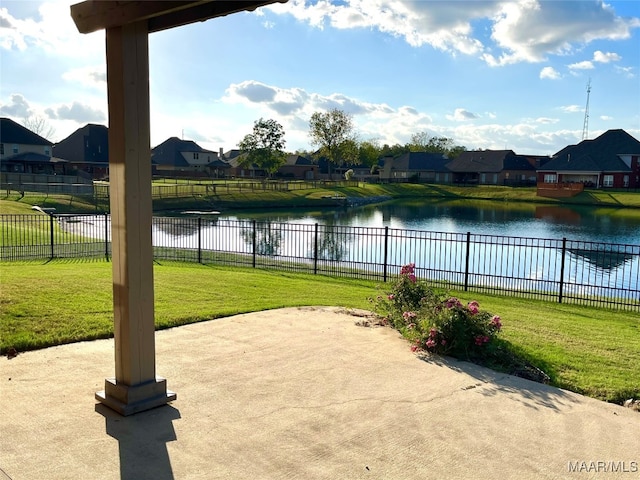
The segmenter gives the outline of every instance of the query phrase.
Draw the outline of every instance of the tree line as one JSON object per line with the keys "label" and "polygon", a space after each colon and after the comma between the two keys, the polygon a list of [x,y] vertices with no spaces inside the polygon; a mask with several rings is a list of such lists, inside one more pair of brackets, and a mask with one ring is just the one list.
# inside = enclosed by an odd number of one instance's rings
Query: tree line
{"label": "tree line", "polygon": [[[426,132],[419,132],[412,135],[409,143],[391,145],[385,144],[381,146],[374,140],[359,141],[356,134],[352,116],[341,110],[336,108],[325,112],[314,112],[309,121],[309,137],[311,145],[318,148],[312,152],[301,150],[294,152],[318,162],[322,157],[328,162],[330,178],[332,166],[339,167],[360,165],[371,168],[373,172],[377,167],[380,158],[384,156],[395,156],[410,152],[420,152],[441,153],[453,158],[466,149],[464,146],[456,145],[452,138],[431,136]],[[285,150],[284,129],[281,124],[274,120],[261,118],[255,121],[252,133],[248,134],[237,144],[243,155],[239,163],[242,167],[254,166],[267,172],[270,177],[285,163],[288,154]]]}

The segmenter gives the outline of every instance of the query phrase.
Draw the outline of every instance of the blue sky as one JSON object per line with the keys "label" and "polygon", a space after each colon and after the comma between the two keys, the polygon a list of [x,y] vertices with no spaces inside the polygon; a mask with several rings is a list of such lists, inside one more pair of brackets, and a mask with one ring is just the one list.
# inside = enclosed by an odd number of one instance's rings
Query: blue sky
{"label": "blue sky", "polygon": [[[445,136],[470,149],[513,149],[516,153],[548,155],[582,140],[588,81],[591,85],[587,138],[594,138],[605,130],[622,128],[640,140],[640,2],[635,0],[613,1],[474,1],[292,0],[279,4],[150,35],[151,147],[173,136],[193,140],[214,151],[234,149],[258,118],[273,118],[284,126],[287,150],[309,149],[308,122],[313,113],[336,107],[352,114],[359,139],[392,144],[408,142],[414,133],[425,132],[432,136]],[[21,122],[28,116],[44,118],[55,131],[49,139],[57,142],[88,123],[107,124],[107,107],[104,32],[81,36],[70,19],[69,2],[1,1],[0,6],[0,114]]]}

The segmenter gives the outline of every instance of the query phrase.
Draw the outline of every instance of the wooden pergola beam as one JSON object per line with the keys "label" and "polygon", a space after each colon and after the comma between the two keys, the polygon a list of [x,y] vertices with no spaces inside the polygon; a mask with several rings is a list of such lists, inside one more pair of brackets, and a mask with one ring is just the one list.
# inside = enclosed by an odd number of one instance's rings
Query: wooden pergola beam
{"label": "wooden pergola beam", "polygon": [[288,0],[220,0],[176,1],[172,0],[160,1],[125,1],[91,0],[71,6],[71,15],[80,33],[90,33],[95,31],[147,20],[149,33],[203,21],[213,18],[243,11],[252,10],[265,5],[278,2],[284,3]]}

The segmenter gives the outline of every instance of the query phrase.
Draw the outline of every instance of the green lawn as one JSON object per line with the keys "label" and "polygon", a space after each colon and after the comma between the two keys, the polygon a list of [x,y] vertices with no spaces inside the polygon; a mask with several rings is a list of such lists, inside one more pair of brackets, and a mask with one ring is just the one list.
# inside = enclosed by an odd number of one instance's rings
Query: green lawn
{"label": "green lawn", "polygon": [[[635,313],[495,296],[451,292],[465,301],[478,300],[482,308],[502,316],[504,327],[502,336],[521,354],[550,375],[555,385],[600,399],[618,402],[631,397],[640,398],[640,320]],[[112,319],[111,264],[103,261],[56,261],[48,263],[0,263],[0,348],[3,353],[12,346],[20,351],[82,340],[109,337],[113,331]],[[370,309],[368,298],[379,293],[374,282],[249,269],[168,263],[154,266],[156,325],[162,328],[260,310],[307,305],[328,305]]]}

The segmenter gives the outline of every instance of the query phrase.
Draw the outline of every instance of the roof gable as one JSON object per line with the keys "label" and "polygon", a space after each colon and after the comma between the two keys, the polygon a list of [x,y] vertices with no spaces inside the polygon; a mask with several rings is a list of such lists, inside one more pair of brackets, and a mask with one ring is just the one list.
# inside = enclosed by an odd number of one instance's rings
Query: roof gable
{"label": "roof gable", "polygon": [[76,163],[89,163],[106,164],[109,160],[109,151],[108,128],[104,125],[90,123],[80,128],[53,146],[53,155],[70,161]]}
{"label": "roof gable", "polygon": [[306,166],[314,164],[312,161],[305,157],[297,154],[287,155],[284,165],[291,166]]}
{"label": "roof gable", "polygon": [[505,163],[510,163],[508,159],[517,155],[511,150],[483,150],[481,151],[466,151],[461,153],[453,160],[447,164],[448,168],[454,172],[489,172],[493,173],[500,172],[505,169]]}
{"label": "roof gable", "polygon": [[217,155],[217,153],[204,149],[192,140],[182,140],[176,137],[171,137],[152,149],[152,162],[161,165],[186,166],[190,166],[189,162],[184,158],[183,153],[187,152],[192,153],[208,153]]}
{"label": "roof gable", "polygon": [[53,143],[14,121],[3,116],[0,120],[0,142],[7,144],[38,145],[51,146]]}
{"label": "roof gable", "polygon": [[446,165],[449,161],[449,159],[445,154],[430,152],[410,152],[399,155],[392,160],[394,169],[406,171],[448,171]]}
{"label": "roof gable", "polygon": [[618,156],[622,154],[635,154],[640,155],[640,142],[622,129],[616,129],[607,131],[595,139],[583,141],[576,145],[570,145],[559,151],[540,170],[545,171],[630,171],[630,167]]}

